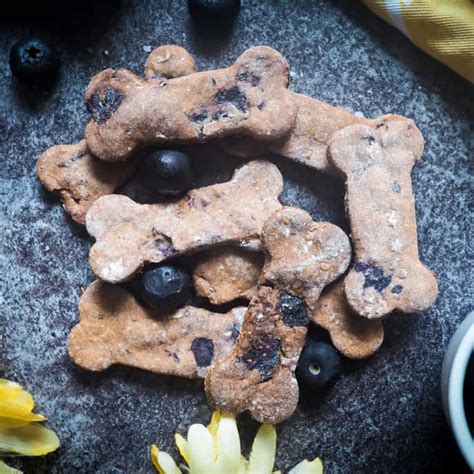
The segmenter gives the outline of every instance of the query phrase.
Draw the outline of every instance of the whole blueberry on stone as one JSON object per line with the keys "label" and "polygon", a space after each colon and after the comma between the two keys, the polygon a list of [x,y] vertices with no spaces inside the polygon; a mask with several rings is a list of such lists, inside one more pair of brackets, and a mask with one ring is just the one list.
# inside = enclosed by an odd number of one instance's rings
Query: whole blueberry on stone
{"label": "whole blueberry on stone", "polygon": [[188,0],[188,6],[191,16],[198,26],[208,27],[212,29],[217,29],[230,26],[233,22],[238,14],[240,9],[241,0]]}
{"label": "whole blueberry on stone", "polygon": [[35,38],[27,38],[18,41],[13,46],[10,52],[9,61],[12,74],[20,81],[29,85],[38,86],[48,86],[57,78],[59,67],[58,57],[52,47],[42,40]]}
{"label": "whole blueberry on stone", "polygon": [[192,188],[194,179],[194,175],[190,159],[188,155],[182,152],[175,150],[163,150],[152,153],[147,158],[146,156],[144,166],[147,174],[147,178],[153,181],[159,194],[175,196],[186,192]]}
{"label": "whole blueberry on stone", "polygon": [[299,381],[310,388],[317,389],[321,389],[332,385],[340,375],[342,371],[342,362],[336,350],[331,345],[309,339],[304,346],[297,365],[296,374]]}
{"label": "whole blueberry on stone", "polygon": [[183,269],[177,266],[165,265],[159,266],[152,266],[145,269],[136,283],[135,287],[139,292],[140,299],[148,306],[153,309],[165,311],[171,311],[185,304],[190,294],[191,287],[189,274]]}

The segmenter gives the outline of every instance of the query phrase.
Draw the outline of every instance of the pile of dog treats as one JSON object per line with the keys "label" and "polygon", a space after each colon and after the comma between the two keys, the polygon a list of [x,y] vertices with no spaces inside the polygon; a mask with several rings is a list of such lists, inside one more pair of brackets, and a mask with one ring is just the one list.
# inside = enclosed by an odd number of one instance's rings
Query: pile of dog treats
{"label": "pile of dog treats", "polygon": [[[438,293],[435,275],[419,261],[411,169],[421,157],[425,141],[412,120],[393,114],[370,120],[288,90],[290,72],[283,56],[267,46],[248,49],[229,68],[196,72],[193,57],[179,46],[163,46],[154,50],[146,61],[144,79],[124,69],[102,71],[91,80],[84,99],[91,116],[82,141],[73,145],[57,145],[47,150],[38,161],[38,176],[47,189],[58,193],[72,219],[84,225],[95,240],[90,252],[90,264],[97,278],[83,293],[79,304],[80,321],[69,336],[68,349],[72,361],[84,368],[98,372],[117,362],[159,373],[205,378],[205,390],[212,405],[225,412],[248,412],[259,422],[280,423],[292,414],[298,402],[298,385],[295,372],[310,322],[327,330],[334,346],[346,357],[360,359],[372,355],[383,343],[382,319],[393,311],[422,312],[434,303]],[[199,143],[218,137],[223,159],[229,154],[247,159],[229,181],[196,189],[166,203],[138,204],[128,197],[112,193],[134,174],[139,160],[145,160],[148,151],[182,144]],[[316,222],[302,209],[282,206],[278,199],[283,187],[283,176],[274,164],[261,158],[270,152],[315,170],[342,178],[346,183],[346,209],[351,229],[351,240],[339,227],[327,222]],[[150,268],[190,254],[203,255],[193,269],[194,292],[216,305],[248,300],[248,307],[238,306],[223,314],[187,304],[170,312],[150,307],[132,292],[129,282]]]}

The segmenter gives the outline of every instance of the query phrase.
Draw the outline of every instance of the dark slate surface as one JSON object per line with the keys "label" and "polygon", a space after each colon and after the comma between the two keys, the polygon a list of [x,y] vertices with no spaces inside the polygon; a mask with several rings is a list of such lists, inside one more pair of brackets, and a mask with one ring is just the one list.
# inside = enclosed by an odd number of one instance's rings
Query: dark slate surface
{"label": "dark slate surface", "polygon": [[[92,75],[103,68],[124,66],[140,74],[149,47],[172,42],[185,46],[194,54],[201,69],[229,64],[247,47],[265,43],[283,52],[292,67],[293,89],[370,116],[391,112],[414,117],[427,140],[424,160],[414,171],[421,257],[439,276],[440,296],[436,306],[422,315],[395,315],[386,322],[386,341],[380,352],[367,362],[347,363],[346,373],[322,401],[305,394],[295,415],[279,428],[277,466],[285,471],[304,457],[321,456],[329,473],[410,473],[465,472],[441,409],[439,378],[443,354],[456,327],[473,306],[468,284],[472,281],[472,250],[469,243],[470,178],[469,155],[472,151],[472,89],[468,83],[412,46],[402,35],[379,20],[357,2],[245,1],[235,31],[226,39],[203,39],[192,30],[184,1],[129,2],[105,7],[84,6],[84,12],[73,14],[75,24],[62,18],[45,20],[2,20],[0,35],[0,131],[2,231],[1,277],[1,366],[5,375],[22,383],[36,395],[39,411],[48,415],[63,444],[58,452],[44,459],[16,462],[28,473],[135,473],[153,472],[147,453],[152,441],[173,452],[173,432],[184,432],[191,422],[207,422],[211,413],[199,382],[174,379],[117,367],[99,376],[74,369],[66,354],[66,337],[77,320],[77,305],[81,288],[93,278],[86,259],[90,241],[83,230],[68,219],[58,203],[41,189],[34,172],[37,156],[50,145],[80,140],[87,119],[81,94]],[[42,33],[58,46],[62,61],[62,78],[49,96],[19,88],[10,75],[7,60],[8,50],[17,38],[28,33]],[[342,207],[343,187],[337,182],[277,159],[286,180],[283,202],[308,209],[315,218],[327,218],[347,228]],[[202,183],[225,178],[236,161],[202,163]],[[243,416],[241,424],[247,445],[257,426]]]}

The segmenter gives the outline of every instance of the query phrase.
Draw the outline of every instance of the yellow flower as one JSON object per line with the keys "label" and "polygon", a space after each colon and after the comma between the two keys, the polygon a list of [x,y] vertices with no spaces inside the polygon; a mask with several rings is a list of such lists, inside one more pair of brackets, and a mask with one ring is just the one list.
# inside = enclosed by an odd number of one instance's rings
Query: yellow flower
{"label": "yellow flower", "polygon": [[[44,455],[57,449],[59,445],[59,439],[55,433],[38,423],[47,420],[44,416],[33,413],[34,401],[31,395],[18,384],[4,379],[0,379],[0,454],[34,456]],[[0,474],[19,473],[19,471],[8,466],[0,460]]]}
{"label": "yellow flower", "polygon": [[[175,435],[175,441],[180,453],[187,465],[184,469],[191,474],[271,474],[274,466],[276,446],[276,429],[271,425],[262,425],[259,430],[254,440],[249,460],[245,459],[241,454],[240,439],[235,418],[232,414],[221,413],[217,411],[213,413],[211,421],[207,428],[200,424],[192,424],[188,431],[187,439],[178,434]],[[182,472],[169,454],[160,450],[154,443],[151,448],[151,459],[159,474],[181,474]],[[290,470],[288,474],[323,474],[323,466],[321,460],[318,458],[310,462],[305,460]]]}

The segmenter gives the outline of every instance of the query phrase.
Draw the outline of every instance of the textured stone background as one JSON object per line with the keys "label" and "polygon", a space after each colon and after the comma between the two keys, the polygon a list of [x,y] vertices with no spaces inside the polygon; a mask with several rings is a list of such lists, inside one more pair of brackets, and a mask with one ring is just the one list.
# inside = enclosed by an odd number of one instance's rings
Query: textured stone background
{"label": "textured stone background", "polygon": [[[225,39],[204,39],[193,31],[184,1],[127,2],[101,7],[80,5],[73,22],[60,18],[45,20],[3,19],[0,24],[0,67],[1,245],[1,368],[5,376],[19,381],[35,394],[39,410],[48,415],[63,444],[57,453],[43,459],[19,461],[15,464],[32,473],[152,473],[148,455],[149,444],[158,439],[161,447],[174,452],[172,436],[175,431],[183,432],[191,422],[207,422],[211,413],[199,382],[184,381],[119,367],[97,376],[74,368],[66,355],[66,337],[76,321],[80,288],[93,279],[86,258],[91,243],[83,229],[69,221],[57,201],[42,191],[35,175],[36,157],[50,145],[80,140],[87,118],[81,97],[91,75],[108,66],[126,67],[139,74],[147,56],[146,47],[169,43],[184,45],[195,55],[200,69],[228,65],[247,47],[265,43],[281,51],[291,64],[293,89],[374,117],[387,111],[414,117],[427,140],[424,159],[414,172],[421,257],[439,276],[440,296],[436,306],[422,315],[393,315],[386,323],[386,341],[380,352],[367,362],[347,363],[346,373],[322,401],[304,393],[296,414],[279,428],[277,467],[286,470],[304,457],[322,456],[328,473],[410,473],[465,472],[442,413],[439,384],[442,358],[451,335],[473,305],[469,287],[472,282],[472,249],[469,244],[469,210],[472,206],[469,154],[473,151],[472,86],[412,46],[409,41],[356,2],[243,0],[243,8],[233,33]],[[42,33],[57,45],[62,59],[62,77],[49,96],[22,89],[10,76],[7,55],[16,38],[31,33]],[[342,207],[343,188],[340,183],[276,159],[287,180],[282,201],[307,209],[316,219],[327,218],[347,228]],[[203,162],[200,171],[203,182],[226,178],[235,162],[222,161],[216,165]],[[241,419],[247,445],[257,426],[246,417]]]}

